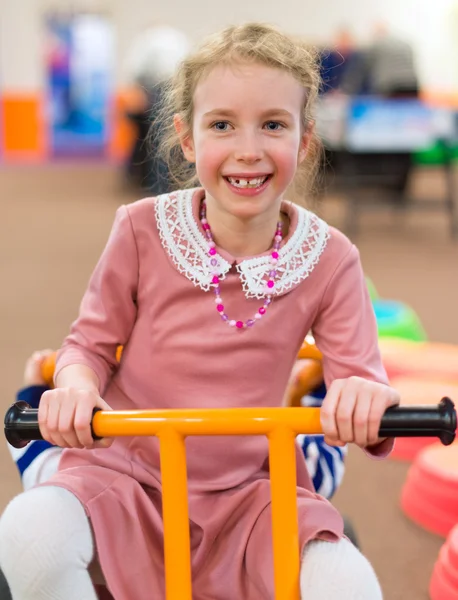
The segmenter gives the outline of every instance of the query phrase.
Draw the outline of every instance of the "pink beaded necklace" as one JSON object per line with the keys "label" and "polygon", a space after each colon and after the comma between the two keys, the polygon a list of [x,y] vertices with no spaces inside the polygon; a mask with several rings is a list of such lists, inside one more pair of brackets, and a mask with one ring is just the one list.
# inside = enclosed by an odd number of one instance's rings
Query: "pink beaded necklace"
{"label": "pink beaded necklace", "polygon": [[[280,219],[277,224],[270,261],[272,269],[269,273],[269,278],[266,285],[266,296],[263,304],[258,310],[253,319],[242,321],[231,320],[226,313],[220,293],[220,279],[221,273],[215,272],[212,279],[212,284],[216,296],[215,298],[216,308],[222,320],[230,326],[240,329],[252,327],[256,321],[263,317],[272,301],[272,291],[275,285],[275,281],[277,274],[275,267],[278,261],[279,255],[278,251],[280,247],[282,239],[282,223]],[[215,257],[216,253],[215,243],[206,216],[206,204],[204,200],[201,205],[200,214],[200,220],[208,241],[208,253],[210,257],[210,266],[214,268],[218,265],[218,261]]]}

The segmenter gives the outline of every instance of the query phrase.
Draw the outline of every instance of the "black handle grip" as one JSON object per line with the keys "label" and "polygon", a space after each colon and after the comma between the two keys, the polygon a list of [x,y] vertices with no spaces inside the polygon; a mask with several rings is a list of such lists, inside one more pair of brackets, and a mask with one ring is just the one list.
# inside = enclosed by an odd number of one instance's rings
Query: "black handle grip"
{"label": "black handle grip", "polygon": [[[387,409],[381,421],[380,437],[438,437],[445,446],[454,442],[457,425],[457,417],[453,402],[448,398],[443,398],[438,405],[426,406],[397,406]],[[16,448],[21,448],[31,441],[42,439],[38,424],[38,409],[33,409],[25,402],[21,402],[14,403],[7,411],[4,421],[4,430],[7,441]],[[100,439],[95,435],[92,431],[93,439]],[[94,413],[100,410],[95,408]]]}
{"label": "black handle grip", "polygon": [[[22,401],[18,401],[10,407],[6,413],[4,420],[4,432],[7,440],[14,448],[23,448],[32,440],[43,440],[38,423],[38,409],[34,409],[26,402]],[[92,435],[94,440],[101,440],[92,430]],[[100,410],[100,408],[95,408],[93,414]]]}
{"label": "black handle grip", "polygon": [[443,445],[450,445],[454,440],[457,427],[457,417],[454,403],[445,396],[437,406],[398,406],[387,409],[381,421],[380,433],[380,437],[438,437]]}

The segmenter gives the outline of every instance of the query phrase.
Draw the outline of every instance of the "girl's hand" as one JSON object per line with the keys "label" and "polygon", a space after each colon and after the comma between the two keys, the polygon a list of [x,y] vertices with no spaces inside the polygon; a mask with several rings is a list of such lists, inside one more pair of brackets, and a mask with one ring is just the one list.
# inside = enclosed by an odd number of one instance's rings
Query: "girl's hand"
{"label": "girl's hand", "polygon": [[54,351],[50,349],[46,349],[40,351],[34,352],[31,357],[27,360],[24,372],[23,382],[26,387],[37,385],[45,385],[45,381],[42,374],[42,364]]}
{"label": "girl's hand", "polygon": [[382,417],[388,407],[399,404],[400,400],[398,392],[389,386],[354,376],[347,379],[334,380],[330,386],[321,408],[321,422],[326,442],[331,445],[340,446],[353,442],[362,447],[366,447],[376,445],[385,439],[378,436]]}
{"label": "girl's hand", "polygon": [[99,396],[97,391],[92,389],[58,388],[42,393],[38,414],[39,427],[43,438],[52,444],[65,448],[85,448],[90,449],[103,447],[107,448],[113,443],[112,439],[93,440],[91,430],[91,422],[94,408],[99,408],[103,410],[111,410],[110,406]]}

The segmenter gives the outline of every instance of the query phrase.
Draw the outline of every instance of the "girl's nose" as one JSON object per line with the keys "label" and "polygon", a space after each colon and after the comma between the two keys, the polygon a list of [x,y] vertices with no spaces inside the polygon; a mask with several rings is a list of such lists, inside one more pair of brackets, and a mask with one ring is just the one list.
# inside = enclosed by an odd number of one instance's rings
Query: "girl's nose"
{"label": "girl's nose", "polygon": [[235,153],[236,160],[250,164],[260,161],[264,155],[264,150],[258,136],[254,134],[245,134],[247,135],[240,136]]}

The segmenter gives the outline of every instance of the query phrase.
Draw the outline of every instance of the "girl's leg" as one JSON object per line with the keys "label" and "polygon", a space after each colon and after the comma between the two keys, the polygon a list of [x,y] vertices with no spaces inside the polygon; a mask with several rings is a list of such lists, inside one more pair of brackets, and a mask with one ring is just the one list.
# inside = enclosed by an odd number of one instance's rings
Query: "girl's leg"
{"label": "girl's leg", "polygon": [[98,600],[87,568],[94,557],[94,544],[89,520],[82,505],[72,493],[60,487],[47,486],[33,489],[19,495],[10,502],[0,520],[0,566],[7,580],[14,600]]}
{"label": "girl's leg", "polygon": [[367,560],[351,542],[344,538],[336,543],[318,540],[311,541],[305,547],[302,559],[300,578],[301,597],[305,600],[382,600],[382,592],[373,568]]}

